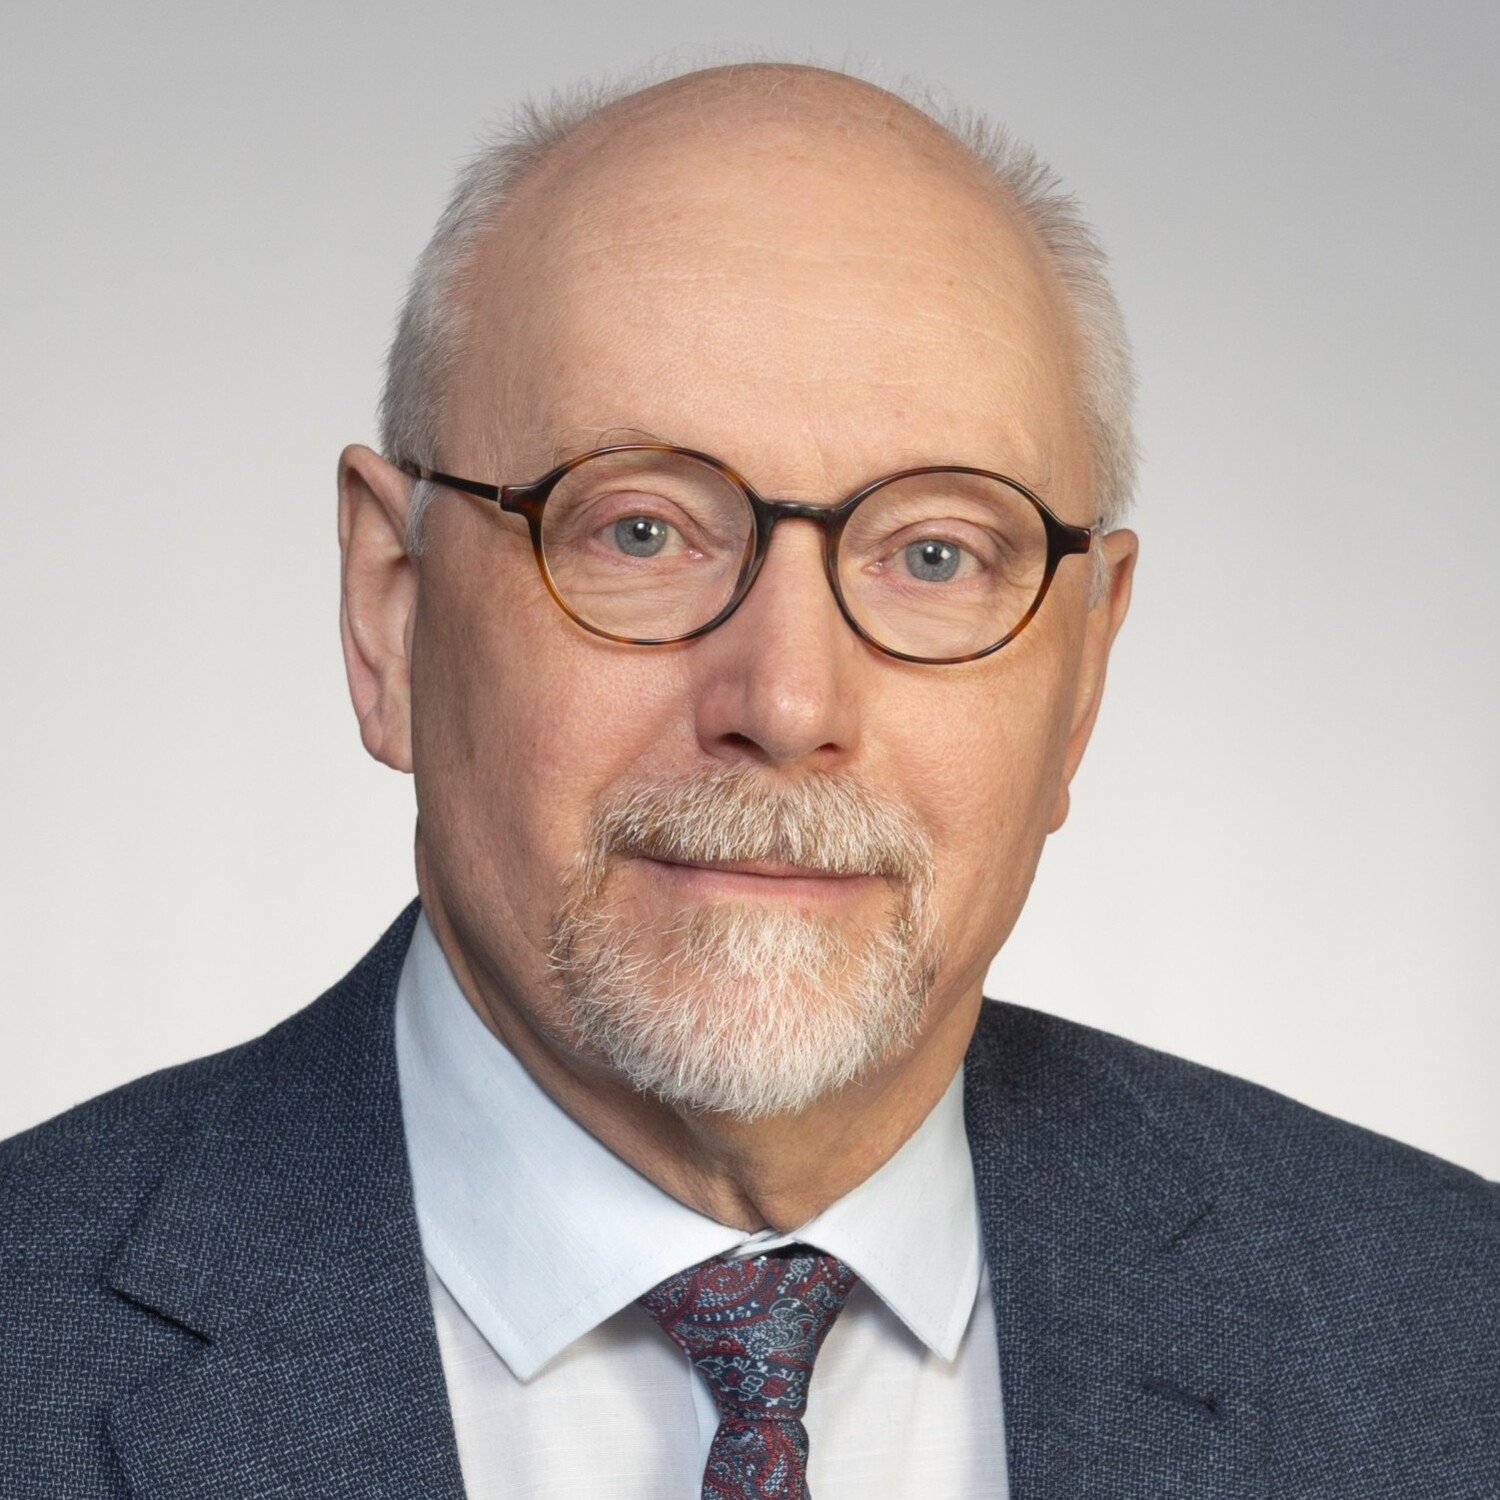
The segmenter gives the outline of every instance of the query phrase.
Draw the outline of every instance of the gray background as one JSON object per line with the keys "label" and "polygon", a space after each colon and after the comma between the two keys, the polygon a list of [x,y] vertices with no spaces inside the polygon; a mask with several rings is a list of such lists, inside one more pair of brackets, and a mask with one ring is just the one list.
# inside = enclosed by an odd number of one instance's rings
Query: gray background
{"label": "gray background", "polygon": [[1494,598],[1500,247],[1494,4],[1020,5],[562,4],[10,4],[0,25],[0,246],[4,252],[0,608],[4,849],[0,857],[0,1135],[146,1070],[245,1039],[301,1005],[347,969],[413,892],[410,783],[365,758],[346,697],[337,640],[334,463],[342,442],[372,437],[380,362],[404,280],[479,125],[527,92],[670,53],[688,67],[740,49],[927,79],[998,115],[1050,157],[1087,204],[1112,252],[1143,379],[1142,563],[1096,735],[1019,927],[994,966],[988,993],[1062,1013],[1266,1083],[1311,1104],[1500,1177],[1495,948],[1500,621]]}

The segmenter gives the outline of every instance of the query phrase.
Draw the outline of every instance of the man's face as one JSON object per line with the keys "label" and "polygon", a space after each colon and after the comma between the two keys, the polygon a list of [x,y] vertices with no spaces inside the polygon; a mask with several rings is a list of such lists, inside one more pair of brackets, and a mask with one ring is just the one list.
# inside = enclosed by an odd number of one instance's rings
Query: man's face
{"label": "man's face", "polygon": [[[1061,822],[1112,629],[1085,610],[1089,560],[1065,559],[1041,612],[1008,647],[975,663],[939,666],[900,662],[858,639],[841,616],[823,575],[820,529],[799,520],[780,523],[755,587],[726,624],[694,641],[651,649],[611,643],[570,622],[541,585],[522,520],[447,490],[434,499],[410,624],[411,734],[423,872],[471,966],[551,1047],[632,1067],[642,1049],[660,1053],[639,1078],[668,1094],[675,1067],[679,1103],[754,1109],[741,1093],[721,1099],[684,1060],[696,1042],[708,1067],[794,1068],[799,1047],[826,1055],[764,1108],[793,1107],[837,1077],[827,1067],[866,1041],[861,1069],[976,1005],[986,967],[1016,921],[1047,833]],[[505,229],[484,246],[464,303],[474,343],[449,394],[440,468],[509,483],[536,477],[566,451],[648,435],[718,455],[767,495],[826,505],[898,467],[947,462],[997,470],[1029,484],[1068,522],[1093,521],[1087,454],[1071,386],[1071,336],[1036,255],[1003,207],[925,136],[772,117],[756,104],[684,112],[665,97],[614,129],[572,142],[523,189]],[[633,799],[648,810],[656,841],[621,842],[618,808]],[[839,867],[838,852],[858,845],[866,860]],[[853,821],[831,830],[841,796]]]}

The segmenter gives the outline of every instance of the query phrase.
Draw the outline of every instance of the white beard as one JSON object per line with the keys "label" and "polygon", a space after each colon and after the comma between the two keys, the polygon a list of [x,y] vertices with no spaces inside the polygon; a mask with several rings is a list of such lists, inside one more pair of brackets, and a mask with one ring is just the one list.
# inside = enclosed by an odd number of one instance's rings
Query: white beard
{"label": "white beard", "polygon": [[[631,1086],[676,1106],[754,1118],[797,1111],[862,1076],[881,1059],[913,1042],[939,965],[925,841],[907,814],[832,779],[799,783],[791,791],[770,796],[761,778],[730,768],[665,788],[641,789],[607,815],[553,932],[552,957],[579,1043],[608,1061]],[[754,903],[714,900],[683,908],[664,924],[630,920],[606,900],[610,847],[627,851],[722,859],[780,859],[851,872],[899,866],[901,878],[890,878],[896,908],[873,929],[851,937],[847,922]]]}

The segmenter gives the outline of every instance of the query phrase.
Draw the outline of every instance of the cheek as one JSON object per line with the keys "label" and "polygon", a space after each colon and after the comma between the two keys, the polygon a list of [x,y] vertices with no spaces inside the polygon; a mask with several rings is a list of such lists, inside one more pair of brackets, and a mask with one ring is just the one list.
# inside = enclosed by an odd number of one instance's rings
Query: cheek
{"label": "cheek", "polygon": [[469,576],[435,582],[420,605],[413,649],[413,734],[416,790],[423,848],[455,904],[494,914],[534,945],[544,938],[562,892],[562,883],[598,797],[671,733],[672,705],[683,699],[658,664],[653,678],[635,654],[587,636],[571,624],[544,591],[528,554],[510,558],[483,589]]}
{"label": "cheek", "polygon": [[938,899],[954,962],[965,969],[982,968],[1008,935],[1022,908],[1045,842],[1047,824],[1062,775],[1066,717],[1057,655],[1044,647],[954,685],[940,712],[929,713],[924,731],[907,739],[904,749],[910,800],[936,841],[938,867]]}

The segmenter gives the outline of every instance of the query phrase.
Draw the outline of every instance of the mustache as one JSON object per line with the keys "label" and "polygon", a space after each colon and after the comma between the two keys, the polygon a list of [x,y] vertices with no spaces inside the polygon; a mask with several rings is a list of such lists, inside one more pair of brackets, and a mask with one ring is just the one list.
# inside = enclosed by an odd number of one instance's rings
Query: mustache
{"label": "mustache", "polygon": [[643,857],[680,862],[761,861],[791,864],[841,875],[878,875],[926,890],[932,882],[933,856],[930,838],[907,807],[844,773],[809,772],[793,780],[779,780],[750,765],[712,765],[670,780],[627,785],[605,796],[596,810],[583,860],[586,870],[597,879],[612,858]]}

